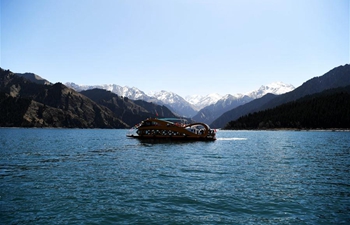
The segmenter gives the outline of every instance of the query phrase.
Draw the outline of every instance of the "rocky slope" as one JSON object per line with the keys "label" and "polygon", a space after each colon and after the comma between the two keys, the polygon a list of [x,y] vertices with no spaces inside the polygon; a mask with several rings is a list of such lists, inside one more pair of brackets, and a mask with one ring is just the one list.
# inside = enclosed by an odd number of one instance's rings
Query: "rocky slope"
{"label": "rocky slope", "polygon": [[109,91],[101,89],[93,89],[80,92],[80,93],[86,96],[94,101],[100,105],[104,106],[108,108],[124,122],[129,125],[132,126],[147,118],[152,117],[176,117],[167,107],[158,105],[141,100],[137,100],[135,101],[131,100],[126,97],[122,97],[115,94]]}
{"label": "rocky slope", "polygon": [[[17,75],[8,70],[4,70],[0,68],[0,126],[39,127],[100,128],[125,128],[135,125],[134,115],[138,115],[137,119],[144,119],[148,117],[155,117],[158,112],[168,116],[174,115],[167,109],[153,104],[153,108],[146,109],[142,106],[135,103],[127,98],[122,98],[116,95],[111,98],[107,98],[110,92],[104,95],[107,99],[100,99],[101,105],[88,97],[60,83],[49,85],[38,84],[38,82],[34,83],[22,76]],[[142,101],[139,103],[151,104]],[[112,106],[115,102],[116,105]]]}

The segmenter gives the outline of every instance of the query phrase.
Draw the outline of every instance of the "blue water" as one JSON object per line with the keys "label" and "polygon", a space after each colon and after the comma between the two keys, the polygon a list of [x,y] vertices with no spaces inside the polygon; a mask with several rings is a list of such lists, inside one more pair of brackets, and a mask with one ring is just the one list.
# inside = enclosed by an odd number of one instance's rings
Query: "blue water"
{"label": "blue water", "polygon": [[350,132],[245,131],[218,131],[216,142],[197,142],[185,143],[177,142],[147,143],[124,137],[128,130],[34,129],[0,129],[0,224],[350,224]]}

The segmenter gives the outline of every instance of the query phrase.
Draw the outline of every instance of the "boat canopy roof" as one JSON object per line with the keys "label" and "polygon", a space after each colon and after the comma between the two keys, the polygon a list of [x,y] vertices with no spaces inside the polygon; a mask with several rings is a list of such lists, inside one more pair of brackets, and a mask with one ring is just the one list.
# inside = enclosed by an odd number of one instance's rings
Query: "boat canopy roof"
{"label": "boat canopy roof", "polygon": [[181,118],[156,118],[160,120],[171,121],[182,121],[187,119]]}

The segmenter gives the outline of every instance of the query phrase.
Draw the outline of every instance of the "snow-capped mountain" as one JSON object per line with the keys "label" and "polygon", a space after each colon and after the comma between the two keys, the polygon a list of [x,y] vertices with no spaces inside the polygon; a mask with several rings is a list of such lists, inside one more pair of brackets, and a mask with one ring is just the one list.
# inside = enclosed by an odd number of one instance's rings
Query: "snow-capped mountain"
{"label": "snow-capped mountain", "polygon": [[262,85],[258,90],[245,94],[255,99],[258,98],[260,98],[265,95],[269,93],[271,93],[277,95],[283,94],[291,91],[295,89],[295,87],[294,86],[289,84],[285,84],[281,82],[276,82],[266,85]]}
{"label": "snow-capped mountain", "polygon": [[207,106],[215,103],[223,97],[220,94],[214,93],[204,96],[196,95],[186,96],[185,99],[188,102],[195,108],[193,109],[199,110]]}
{"label": "snow-capped mountain", "polygon": [[96,89],[94,88],[104,89],[112,92],[120,96],[128,97],[129,98],[135,100],[143,100],[148,101],[152,100],[151,97],[146,94],[142,91],[137,88],[133,87],[131,88],[127,86],[124,86],[124,87],[114,84],[93,85],[80,85],[70,82],[68,82],[64,84],[67,85],[65,86],[72,88],[77,91],[79,92],[85,90]]}
{"label": "snow-capped mountain", "polygon": [[180,96],[174,93],[165,91],[156,92],[148,94],[134,87],[131,88],[127,86],[123,87],[115,84],[91,85],[79,85],[68,81],[65,85],[76,90],[76,91],[80,91],[92,89],[96,88],[103,89],[110,91],[120,96],[127,97],[134,100],[143,100],[154,103],[160,105],[164,105],[166,106],[175,113],[180,116],[189,117],[193,117],[199,110],[195,110],[193,106]]}
{"label": "snow-capped mountain", "polygon": [[194,120],[205,122],[209,124],[223,113],[227,111],[261,97],[268,93],[277,94],[282,94],[293,90],[295,88],[291,85],[288,85],[281,82],[277,82],[266,85],[262,85],[258,90],[252,91],[245,94],[228,94],[224,96],[217,94],[211,94],[204,96],[194,95],[184,98],[172,92],[165,91],[155,92],[147,94],[135,87],[121,86],[115,84],[93,85],[80,85],[68,82],[65,85],[79,91],[87,90],[97,88],[108,90],[120,96],[127,97],[134,100],[143,100],[157,104],[166,106],[175,113],[180,116],[189,117],[193,117]]}
{"label": "snow-capped mountain", "polygon": [[244,104],[252,100],[253,100],[253,98],[247,95],[239,94],[234,95],[228,94],[227,94],[219,100],[213,105],[216,105],[224,108],[231,107],[234,103],[235,102],[241,102],[238,104]]}
{"label": "snow-capped mountain", "polygon": [[183,98],[175,93],[162,90],[163,91],[152,93],[151,92],[151,97],[160,101],[166,106],[170,108],[173,112],[181,116],[188,117],[193,117],[197,112],[198,111],[194,109],[192,105]]}
{"label": "snow-capped mountain", "polygon": [[196,121],[200,121],[209,124],[217,118],[223,113],[227,111],[249,102],[253,100],[253,98],[247,95],[237,94],[235,95],[227,94],[215,103],[205,107],[200,110],[193,118]]}
{"label": "snow-capped mountain", "polygon": [[267,85],[263,85],[257,90],[249,92],[245,94],[238,94],[234,95],[228,94],[224,96],[219,100],[215,103],[207,106],[202,109],[192,118],[197,121],[201,121],[209,124],[224,113],[239,106],[247,103],[255,99],[260,98],[265,95],[269,93],[275,94],[277,95],[285,93],[294,90],[294,86],[285,84],[281,82],[277,82]]}
{"label": "snow-capped mountain", "polygon": [[281,82],[275,82],[267,85],[263,85],[257,90],[252,91],[245,94],[228,94],[224,96],[222,96],[219,94],[215,93],[204,96],[196,95],[186,96],[185,99],[188,102],[197,110],[200,110],[209,105],[214,104],[220,100],[222,104],[230,104],[227,102],[242,98],[245,96],[247,96],[253,99],[260,98],[268,93],[272,93],[277,95],[285,93],[294,90],[294,86],[293,85],[285,84]]}

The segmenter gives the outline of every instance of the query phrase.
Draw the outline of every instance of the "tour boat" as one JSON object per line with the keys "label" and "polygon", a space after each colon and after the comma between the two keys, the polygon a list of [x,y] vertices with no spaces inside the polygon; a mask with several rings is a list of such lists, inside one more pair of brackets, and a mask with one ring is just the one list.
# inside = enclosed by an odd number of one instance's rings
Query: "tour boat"
{"label": "tour boat", "polygon": [[210,128],[207,124],[198,122],[198,123],[185,124],[183,120],[176,118],[162,118],[164,119],[156,118],[149,118],[134,126],[127,135],[127,137],[142,139],[160,139],[183,140],[188,140],[209,141],[216,140],[216,130]]}

